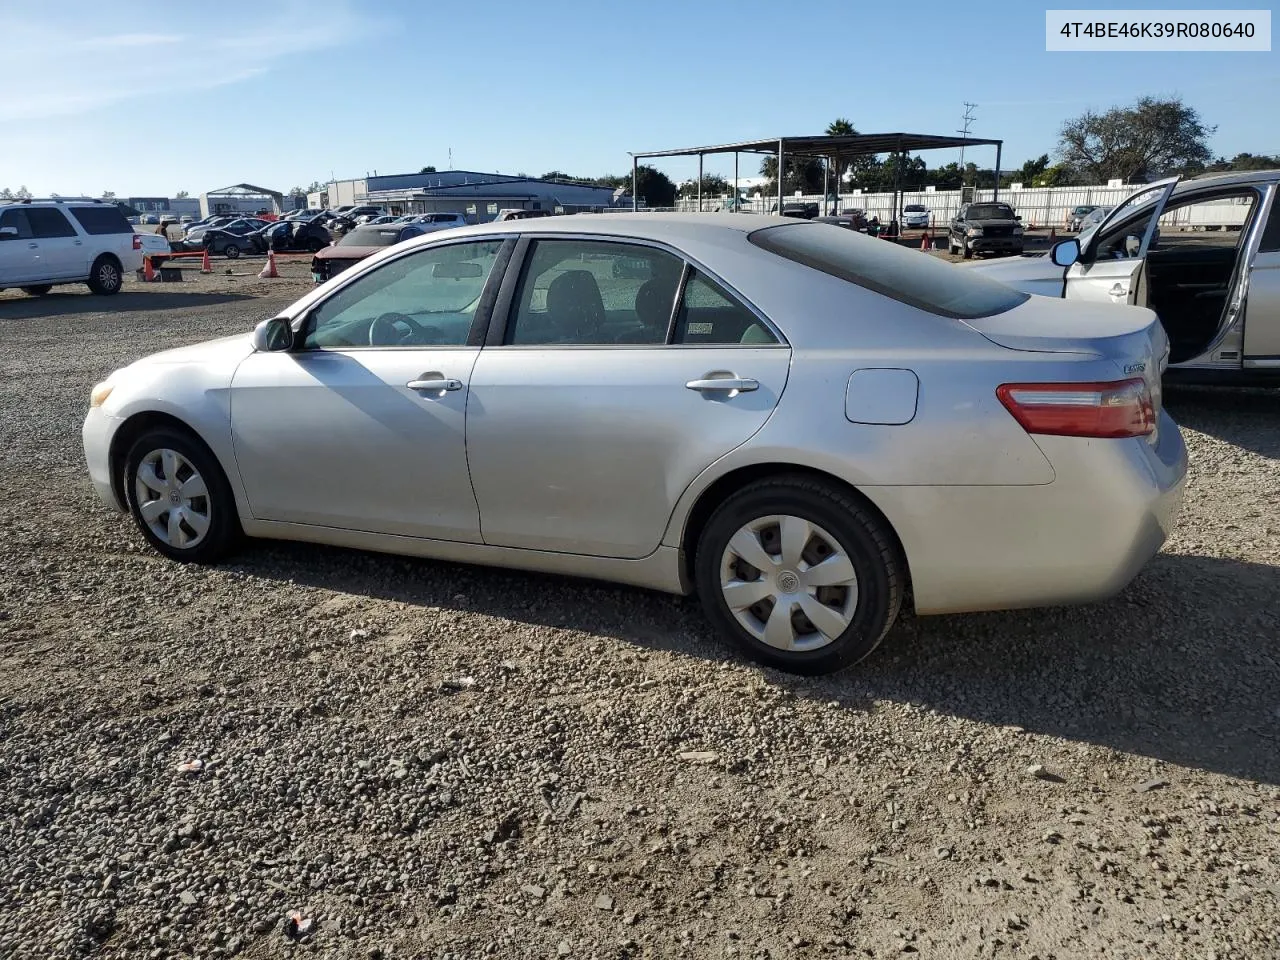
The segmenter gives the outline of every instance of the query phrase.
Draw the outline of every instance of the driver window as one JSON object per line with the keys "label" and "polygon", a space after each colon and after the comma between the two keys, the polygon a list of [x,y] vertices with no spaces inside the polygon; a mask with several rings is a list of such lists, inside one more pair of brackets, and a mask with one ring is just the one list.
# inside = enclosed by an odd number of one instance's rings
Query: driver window
{"label": "driver window", "polygon": [[431,247],[388,262],[346,286],[311,310],[303,349],[338,349],[356,347],[412,347],[426,345],[466,345],[479,300],[504,240],[492,240]]}

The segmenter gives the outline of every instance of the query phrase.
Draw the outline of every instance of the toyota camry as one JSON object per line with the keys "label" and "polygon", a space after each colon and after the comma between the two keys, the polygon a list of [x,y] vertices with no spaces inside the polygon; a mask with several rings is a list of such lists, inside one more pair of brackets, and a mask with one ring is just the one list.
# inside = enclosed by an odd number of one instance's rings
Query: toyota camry
{"label": "toyota camry", "polygon": [[1178,428],[1161,406],[1160,377],[1169,342],[1151,310],[1028,296],[970,270],[835,226],[788,218],[723,214],[609,214],[518,220],[438,232],[388,247],[326,282],[245,334],[168,350],[116,371],[92,389],[83,438],[91,480],[105,502],[131,514],[145,540],[173,560],[211,562],[224,557],[245,537],[279,538],[604,579],[680,594],[696,593],[716,630],[759,661],[797,672],[829,672],[864,658],[884,638],[907,597],[921,615],[1094,601],[1120,591],[1162,544],[1180,506],[1187,458]]}

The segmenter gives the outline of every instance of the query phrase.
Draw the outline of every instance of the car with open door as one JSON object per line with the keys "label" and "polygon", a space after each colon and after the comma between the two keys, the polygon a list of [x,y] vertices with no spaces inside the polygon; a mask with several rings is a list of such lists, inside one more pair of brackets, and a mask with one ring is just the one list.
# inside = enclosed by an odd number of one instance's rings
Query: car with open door
{"label": "car with open door", "polygon": [[1175,176],[1143,186],[1078,238],[1058,242],[1047,257],[1025,258],[1015,262],[970,267],[1025,292],[1076,300],[1148,307],[1157,314],[1168,336],[1170,348],[1166,378],[1209,383],[1280,383],[1280,178],[1280,169],[1199,176],[1183,180]]}

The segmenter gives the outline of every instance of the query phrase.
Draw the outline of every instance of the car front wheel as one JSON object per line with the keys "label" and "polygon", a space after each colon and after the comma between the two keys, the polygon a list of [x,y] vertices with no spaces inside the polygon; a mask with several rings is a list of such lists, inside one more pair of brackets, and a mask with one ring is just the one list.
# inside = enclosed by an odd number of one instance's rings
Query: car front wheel
{"label": "car front wheel", "polygon": [[793,673],[828,674],[864,659],[880,643],[897,616],[902,601],[904,571],[894,539],[878,518],[848,492],[825,482],[803,477],[785,477],[752,483],[729,498],[714,513],[699,538],[694,559],[696,585],[706,615],[722,635],[734,641],[752,659]]}
{"label": "car front wheel", "polygon": [[131,514],[142,533],[155,549],[174,560],[203,563],[214,562],[229,553],[241,533],[234,500],[228,481],[216,460],[204,445],[185,432],[169,428],[147,431],[135,441],[126,458],[124,486]]}
{"label": "car front wheel", "polygon": [[235,259],[239,257],[241,252],[239,246],[233,243],[225,245],[223,252],[226,257],[231,259]]}
{"label": "car front wheel", "polygon": [[964,259],[968,259],[972,258],[974,251],[972,245],[967,242],[962,242],[961,246],[962,248],[962,255]]}

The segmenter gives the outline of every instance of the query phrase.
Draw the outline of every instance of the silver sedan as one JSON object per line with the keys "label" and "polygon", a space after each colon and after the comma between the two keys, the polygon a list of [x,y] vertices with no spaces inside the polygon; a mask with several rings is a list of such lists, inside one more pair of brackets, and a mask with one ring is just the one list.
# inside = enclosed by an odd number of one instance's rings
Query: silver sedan
{"label": "silver sedan", "polygon": [[288,539],[599,578],[699,597],[714,627],[758,660],[796,672],[830,672],[863,658],[883,639],[908,595],[919,615],[1090,601],[1118,592],[1160,547],[1180,506],[1187,459],[1179,430],[1162,408],[1159,383],[1166,338],[1152,311],[1029,297],[971,271],[837,227],[775,216],[616,214],[518,220],[435,233],[390,247],[331,280],[246,334],[162,352],[123,368],[93,388],[83,438],[91,479],[104,501],[130,513],[152,547],[174,560],[216,561],[246,536]]}

